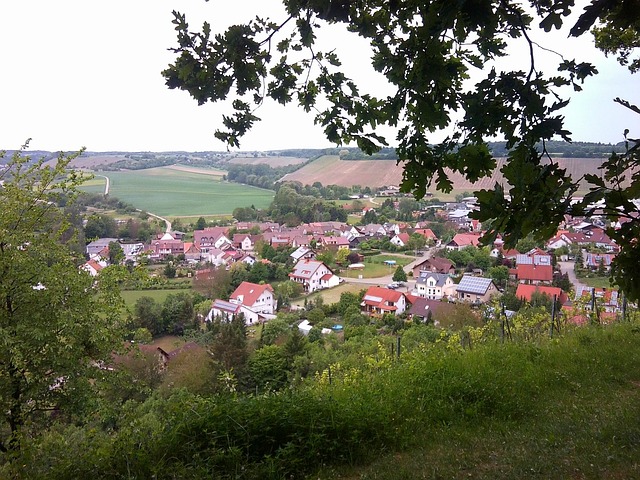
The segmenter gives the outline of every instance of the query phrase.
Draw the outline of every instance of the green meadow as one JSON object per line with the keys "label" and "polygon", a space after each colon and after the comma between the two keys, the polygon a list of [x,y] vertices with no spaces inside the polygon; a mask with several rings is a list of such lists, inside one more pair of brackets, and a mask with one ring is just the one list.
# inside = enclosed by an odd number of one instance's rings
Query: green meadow
{"label": "green meadow", "polygon": [[[131,171],[101,172],[100,175],[107,175],[110,180],[110,195],[133,205],[139,209],[163,216],[182,216],[231,214],[236,207],[247,207],[253,205],[257,208],[267,208],[275,195],[273,191],[245,185],[225,182],[217,172],[197,169],[181,170],[170,168],[154,168],[143,170]],[[104,192],[105,179],[97,176],[83,187],[85,191],[96,193]]]}

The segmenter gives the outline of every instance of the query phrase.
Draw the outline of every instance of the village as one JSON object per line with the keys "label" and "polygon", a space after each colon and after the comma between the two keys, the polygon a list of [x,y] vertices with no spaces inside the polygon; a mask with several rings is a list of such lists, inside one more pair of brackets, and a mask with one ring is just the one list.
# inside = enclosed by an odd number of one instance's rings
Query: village
{"label": "village", "polygon": [[[335,288],[344,283],[359,284],[364,291],[360,305],[360,313],[369,317],[402,316],[405,320],[437,323],[457,302],[478,308],[509,294],[520,302],[531,302],[536,295],[547,296],[570,321],[581,324],[587,321],[585,315],[572,311],[575,303],[587,304],[600,321],[609,321],[624,313],[625,302],[613,287],[590,287],[575,276],[577,270],[605,277],[619,247],[604,233],[605,223],[601,218],[567,218],[554,237],[544,244],[522,251],[506,249],[499,237],[490,245],[482,246],[483,225],[468,216],[476,208],[472,196],[461,202],[443,203],[432,208],[438,221],[447,223],[456,230],[448,242],[438,237],[431,228],[433,221],[402,222],[356,225],[333,221],[308,223],[293,227],[271,222],[236,222],[228,226],[205,227],[192,232],[166,231],[148,243],[121,243],[115,238],[100,238],[87,244],[88,261],[81,267],[94,276],[109,264],[109,245],[116,241],[122,250],[121,262],[178,263],[189,267],[195,279],[215,281],[212,274],[217,269],[230,269],[233,264],[245,264],[249,270],[257,263],[272,264],[272,260],[264,257],[265,245],[271,251],[286,252],[286,262],[280,266],[286,269],[286,280],[299,286],[299,297]],[[262,324],[276,318],[278,311],[304,308],[296,304],[278,305],[278,296],[270,282],[263,280],[258,283],[242,281],[227,298],[211,298],[211,308],[202,320],[208,323],[217,318],[227,322],[241,314],[247,326]],[[389,269],[387,275],[374,277],[366,275],[368,255],[361,247],[372,242],[388,246],[405,260],[403,267],[391,259],[384,260]],[[465,262],[462,253],[474,256],[474,252],[484,252],[485,262]],[[299,327],[306,335],[313,326],[305,319]],[[390,187],[381,194],[387,197],[398,192]],[[373,209],[366,206],[361,213],[363,217]]]}

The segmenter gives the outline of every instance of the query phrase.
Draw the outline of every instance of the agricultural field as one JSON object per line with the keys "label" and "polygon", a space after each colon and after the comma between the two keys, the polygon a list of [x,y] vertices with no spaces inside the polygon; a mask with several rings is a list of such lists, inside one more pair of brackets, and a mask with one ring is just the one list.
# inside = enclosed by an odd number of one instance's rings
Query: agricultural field
{"label": "agricultural field", "polygon": [[[403,166],[401,162],[398,166],[395,160],[341,160],[338,155],[328,156],[321,157],[300,169],[285,176],[284,180],[299,181],[303,184],[312,184],[317,181],[325,185],[335,184],[343,186],[350,186],[357,185],[375,187],[379,187],[391,185],[398,185],[402,182]],[[454,185],[454,192],[448,196],[436,191],[434,185],[431,191],[439,198],[447,200],[456,193],[481,189],[491,189],[498,182],[504,183],[504,178],[500,172],[500,168],[504,165],[505,158],[496,159],[497,166],[492,175],[474,183],[468,181],[459,173],[449,175]],[[595,173],[603,162],[603,158],[559,158],[554,160],[575,179],[580,179],[585,173]]]}
{"label": "agricultural field", "polygon": [[[142,210],[163,216],[198,216],[231,214],[236,207],[248,207],[253,205],[257,208],[267,208],[275,195],[273,191],[250,186],[221,181],[224,172],[217,170],[199,169],[188,167],[174,166],[131,171],[104,172],[110,179],[110,194]],[[103,193],[106,179],[97,176],[82,189],[94,193]]]}

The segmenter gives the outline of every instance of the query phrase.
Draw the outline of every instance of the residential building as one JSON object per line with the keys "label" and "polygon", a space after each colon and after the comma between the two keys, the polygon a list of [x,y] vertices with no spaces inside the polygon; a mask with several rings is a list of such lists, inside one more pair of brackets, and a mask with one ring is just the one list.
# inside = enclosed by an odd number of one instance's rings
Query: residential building
{"label": "residential building", "polygon": [[456,287],[450,275],[434,272],[422,271],[416,279],[415,286],[412,294],[419,297],[436,300],[455,295]]}
{"label": "residential building", "polygon": [[446,274],[455,274],[455,267],[451,261],[442,257],[433,257],[431,258],[427,258],[415,264],[413,268],[413,277],[418,278],[421,272],[434,272]]}
{"label": "residential building", "polygon": [[478,303],[485,303],[494,295],[498,294],[499,292],[492,279],[488,278],[471,276],[472,275],[464,275],[457,286],[457,295],[458,299],[465,302]]}
{"label": "residential building", "polygon": [[338,276],[334,275],[333,271],[321,261],[307,259],[303,259],[297,262],[289,276],[292,281],[302,284],[305,292],[310,293],[320,289],[332,287],[338,285],[340,280]]}
{"label": "residential building", "polygon": [[408,307],[409,303],[405,294],[401,292],[382,287],[373,286],[368,289],[363,298],[361,305],[362,309],[362,313],[369,315],[382,315],[386,313],[391,313],[395,315],[403,313]]}

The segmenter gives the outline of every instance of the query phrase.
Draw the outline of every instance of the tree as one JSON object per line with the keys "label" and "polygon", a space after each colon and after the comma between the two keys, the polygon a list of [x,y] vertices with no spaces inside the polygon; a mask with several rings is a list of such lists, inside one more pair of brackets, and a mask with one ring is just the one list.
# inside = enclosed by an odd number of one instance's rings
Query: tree
{"label": "tree", "polygon": [[117,265],[121,264],[124,260],[125,256],[123,250],[121,246],[118,242],[110,242],[108,246],[109,256],[109,263],[112,265]]}
{"label": "tree", "polygon": [[207,224],[205,218],[201,216],[201,217],[198,218],[194,227],[195,230],[203,230],[205,229]]}
{"label": "tree", "polygon": [[61,240],[69,225],[59,204],[62,199],[68,204],[76,198],[78,185],[86,179],[79,173],[67,170],[70,162],[79,155],[59,155],[55,167],[45,166],[44,159],[34,161],[21,150],[14,153],[0,174],[0,233],[0,342],[0,411],[3,424],[0,451],[17,450],[20,446],[20,438],[29,428],[40,429],[50,416],[45,413],[55,410],[70,415],[89,406],[88,399],[94,396],[101,383],[93,380],[111,375],[98,366],[111,359],[111,353],[120,343],[123,331],[120,316],[122,304],[117,283],[123,270],[118,267],[105,267],[96,281],[77,266],[80,261]]}
{"label": "tree", "polygon": [[[452,188],[451,173],[460,173],[472,182],[491,175],[497,167],[486,140],[502,136],[509,154],[501,170],[505,184],[497,183],[492,190],[475,191],[480,209],[471,215],[481,221],[493,220],[483,241],[489,242],[501,233],[507,247],[514,247],[518,240],[532,233],[538,241],[554,235],[565,214],[585,212],[599,200],[604,200],[606,217],[616,220],[622,216],[628,220],[619,231],[609,230],[622,249],[612,268],[615,280],[634,299],[640,298],[640,273],[636,267],[640,253],[640,243],[632,241],[640,232],[639,208],[633,203],[640,181],[640,143],[628,138],[625,155],[613,155],[603,167],[603,175],[591,174],[584,177],[593,187],[580,205],[571,204],[580,179],[574,179],[552,159],[545,145],[553,138],[571,139],[560,111],[567,105],[566,87],[578,92],[586,78],[598,72],[591,64],[559,56],[556,69],[547,75],[537,68],[536,57],[550,51],[532,40],[529,34],[537,25],[546,32],[563,27],[564,21],[577,7],[570,1],[506,0],[455,3],[445,0],[422,2],[390,2],[381,8],[380,2],[369,0],[358,2],[318,0],[312,2],[284,1],[286,17],[277,21],[259,17],[214,35],[206,22],[201,32],[191,32],[184,14],[173,12],[178,44],[173,50],[177,58],[163,73],[168,88],[186,90],[201,104],[226,100],[232,95],[232,114],[222,116],[223,128],[214,135],[231,147],[239,147],[240,139],[257,123],[256,107],[269,99],[283,104],[296,103],[308,112],[316,111],[315,122],[322,127],[327,138],[338,145],[353,142],[365,153],[374,153],[389,143],[377,127],[387,125],[397,128],[397,158],[405,165],[401,189],[421,199],[432,184],[447,194]],[[577,38],[596,25],[596,45],[606,52],[617,54],[624,65],[640,39],[640,11],[629,1],[593,1],[587,4],[568,34]],[[381,98],[370,94],[340,71],[341,62],[335,51],[321,52],[315,42],[325,24],[341,24],[370,43],[373,69],[385,76],[393,91]],[[528,68],[509,70],[497,62],[518,39],[528,48]],[[640,108],[622,99],[615,99],[621,106],[640,114]],[[441,130],[445,139],[437,143],[429,136]],[[629,64],[632,72],[638,69],[637,59]]]}
{"label": "tree", "polygon": [[156,300],[148,296],[141,296],[136,302],[134,308],[134,313],[137,325],[141,328],[145,328],[155,336],[164,332],[164,327],[162,319],[162,307]]}
{"label": "tree", "polygon": [[402,266],[398,265],[393,275],[392,280],[398,282],[406,282],[407,280],[407,275]]}

